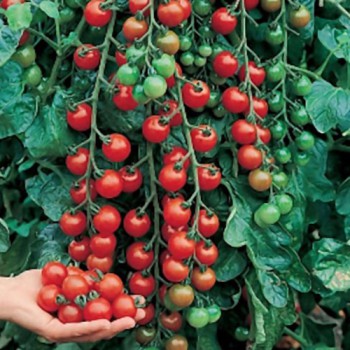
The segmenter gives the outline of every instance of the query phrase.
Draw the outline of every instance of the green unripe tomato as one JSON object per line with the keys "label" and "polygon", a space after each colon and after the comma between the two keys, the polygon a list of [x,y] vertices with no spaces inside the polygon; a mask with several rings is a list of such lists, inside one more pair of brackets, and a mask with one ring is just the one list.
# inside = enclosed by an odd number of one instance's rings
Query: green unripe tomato
{"label": "green unripe tomato", "polygon": [[175,311],[179,311],[183,308],[179,307],[172,302],[170,298],[168,293],[167,293],[164,298],[164,306],[165,306],[167,310],[174,312]]}
{"label": "green unripe tomato", "polygon": [[132,45],[128,48],[127,48],[125,56],[128,62],[133,63],[134,63],[141,69],[145,64],[146,53],[146,49],[145,46],[141,46],[141,47],[134,45]]}
{"label": "green unripe tomato", "polygon": [[268,102],[269,110],[272,112],[277,113],[281,111],[283,109],[285,102],[283,98],[283,94],[279,91],[276,91],[272,93],[272,95],[268,98]]}
{"label": "green unripe tomato", "polygon": [[211,27],[205,25],[205,26],[200,27],[199,31],[204,39],[214,39],[216,35],[214,31],[211,28]]}
{"label": "green unripe tomato", "polygon": [[187,51],[191,48],[192,44],[192,41],[189,36],[183,35],[179,37],[180,41],[180,50],[183,51]]}
{"label": "green unripe tomato", "polygon": [[158,74],[165,78],[168,78],[172,76],[175,72],[175,62],[174,57],[164,53],[165,54],[162,54],[160,58],[153,59],[152,64]]}
{"label": "green unripe tomato", "polygon": [[217,106],[213,109],[213,113],[215,117],[219,118],[223,118],[226,114],[227,112],[225,108],[221,105],[221,104]]}
{"label": "green unripe tomato", "polygon": [[180,62],[181,62],[183,66],[192,66],[194,62],[195,57],[194,56],[192,52],[187,51],[187,52],[182,53],[180,57]]}
{"label": "green unripe tomato", "polygon": [[27,68],[32,65],[35,61],[36,57],[36,53],[34,47],[31,45],[26,45],[21,47],[13,54],[12,59],[13,60],[20,64],[23,68]]}
{"label": "green unripe tomato", "polygon": [[106,27],[108,26],[102,27],[87,26],[86,30],[83,31],[82,38],[83,42],[92,43],[90,44],[96,45],[100,45],[103,43],[106,33]]}
{"label": "green unripe tomato", "polygon": [[307,131],[303,131],[295,140],[297,147],[302,150],[305,151],[309,150],[314,147],[315,143],[315,139],[313,135],[309,132]]}
{"label": "green unripe tomato", "polygon": [[234,334],[235,337],[238,341],[243,342],[247,341],[249,338],[249,329],[245,327],[237,327]]}
{"label": "green unripe tomato", "polygon": [[226,83],[227,79],[225,78],[220,77],[213,71],[211,71],[209,77],[210,81],[216,85],[222,85]]}
{"label": "green unripe tomato", "polygon": [[208,60],[204,57],[199,55],[196,55],[194,60],[194,64],[198,67],[202,67],[206,65],[207,61]]}
{"label": "green unripe tomato", "polygon": [[287,187],[289,180],[288,176],[283,172],[277,172],[279,173],[274,173],[272,176],[273,182],[273,186],[274,184],[277,188],[282,189],[286,187]]}
{"label": "green unripe tomato", "polygon": [[206,106],[210,108],[214,108],[215,107],[220,103],[221,97],[221,93],[219,91],[215,90],[211,90],[210,95],[210,97],[208,101]]}
{"label": "green unripe tomato", "polygon": [[80,8],[84,7],[85,3],[85,1],[81,0],[65,0],[66,5],[71,8],[74,9]]}
{"label": "green unripe tomato", "polygon": [[187,312],[186,315],[186,319],[189,324],[196,329],[205,327],[209,322],[209,313],[206,308],[200,307],[190,307]]}
{"label": "green unripe tomato", "polygon": [[225,50],[224,49],[219,43],[214,43],[212,46],[212,53],[210,57],[211,61],[212,60],[221,52]]}
{"label": "green unripe tomato", "polygon": [[198,72],[199,71],[199,67],[195,66],[196,65],[190,65],[192,66],[184,67],[185,74],[186,73],[192,75]]}
{"label": "green unripe tomato", "polygon": [[217,304],[213,304],[207,307],[206,308],[207,312],[208,310],[209,316],[209,323],[213,323],[217,322],[220,318],[222,313],[220,308]]}
{"label": "green unripe tomato", "polygon": [[277,26],[268,26],[265,33],[265,40],[272,46],[277,46],[283,43],[284,41],[284,32],[280,24],[275,25]]}
{"label": "green unripe tomato", "polygon": [[285,70],[284,65],[280,62],[278,62],[273,65],[266,68],[266,75],[267,79],[269,82],[276,83],[284,79],[285,75]]}
{"label": "green unripe tomato", "polygon": [[156,99],[162,96],[166,93],[167,88],[167,84],[165,80],[162,76],[158,75],[154,75],[152,76],[148,76],[145,80],[143,85],[144,89],[145,95],[151,98],[152,99]]}
{"label": "green unripe tomato", "polygon": [[204,57],[208,57],[212,55],[213,50],[211,46],[207,44],[203,44],[199,46],[198,51],[200,55]]}
{"label": "green unripe tomato", "polygon": [[132,64],[127,63],[118,68],[117,75],[117,77],[119,81],[122,85],[131,86],[135,85],[137,82],[140,76],[140,72],[139,68],[135,65],[130,65]]}
{"label": "green unripe tomato", "polygon": [[205,107],[200,107],[198,108],[192,108],[193,111],[199,113],[203,112],[205,109]]}
{"label": "green unripe tomato", "polygon": [[35,87],[35,86],[39,85],[42,79],[42,72],[39,66],[35,64],[29,67],[24,71],[23,78],[26,84],[31,87]]}
{"label": "green unripe tomato", "polygon": [[210,1],[208,0],[194,0],[192,3],[192,8],[195,13],[202,17],[205,16],[206,16],[211,12],[212,6]]}
{"label": "green unripe tomato", "polygon": [[274,196],[276,204],[277,205],[282,215],[288,214],[292,209],[293,207],[293,201],[292,197],[287,194],[282,194]]}
{"label": "green unripe tomato", "polygon": [[133,91],[132,93],[135,100],[137,103],[142,105],[145,104],[150,101],[150,98],[145,95],[144,89],[143,85],[138,84],[133,87]]}
{"label": "green unripe tomato", "polygon": [[309,123],[310,119],[305,107],[301,105],[300,104],[297,108],[293,108],[290,115],[291,121],[296,125],[300,126],[304,126]]}
{"label": "green unripe tomato", "polygon": [[274,204],[269,203],[265,203],[260,206],[256,212],[256,215],[264,225],[271,225],[276,223],[280,218],[281,214],[279,208]]}
{"label": "green unripe tomato", "polygon": [[273,139],[277,140],[281,140],[282,139],[286,136],[287,132],[287,126],[285,122],[281,121],[276,121],[275,123],[270,129]]}
{"label": "green unripe tomato", "polygon": [[278,162],[282,164],[285,164],[289,162],[291,158],[291,152],[288,147],[283,147],[275,151],[275,157]]}
{"label": "green unripe tomato", "polygon": [[305,75],[301,75],[301,76],[292,82],[292,86],[294,94],[298,96],[304,96],[308,95],[311,91],[312,87],[312,83],[310,79]]}
{"label": "green unripe tomato", "polygon": [[59,16],[59,23],[61,24],[65,24],[71,22],[75,17],[75,12],[72,8],[68,7],[66,7],[61,10],[60,9]]}
{"label": "green unripe tomato", "polygon": [[295,163],[299,166],[304,166],[308,164],[310,160],[310,155],[308,153],[304,152],[296,152],[298,153],[294,154],[294,159]]}

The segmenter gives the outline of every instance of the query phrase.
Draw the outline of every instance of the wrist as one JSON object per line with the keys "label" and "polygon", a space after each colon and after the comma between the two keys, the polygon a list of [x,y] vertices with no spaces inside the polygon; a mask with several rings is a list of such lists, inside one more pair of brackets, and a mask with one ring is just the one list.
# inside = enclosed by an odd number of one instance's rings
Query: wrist
{"label": "wrist", "polygon": [[11,301],[11,295],[15,290],[16,289],[15,284],[15,278],[0,277],[0,320],[4,320],[8,321],[11,319],[11,315],[14,310],[13,309]]}

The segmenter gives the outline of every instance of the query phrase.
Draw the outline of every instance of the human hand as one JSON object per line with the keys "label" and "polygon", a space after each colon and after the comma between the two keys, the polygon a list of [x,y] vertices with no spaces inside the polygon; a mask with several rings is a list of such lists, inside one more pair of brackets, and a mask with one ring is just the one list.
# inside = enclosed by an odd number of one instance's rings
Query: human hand
{"label": "human hand", "polygon": [[0,293],[1,300],[5,303],[0,312],[0,318],[4,319],[17,324],[39,335],[52,342],[94,342],[103,339],[108,339],[125,330],[133,328],[138,320],[141,320],[145,315],[145,310],[138,309],[135,320],[129,317],[122,318],[111,322],[107,320],[99,320],[87,322],[63,324],[59,320],[43,310],[37,304],[37,296],[42,286],[41,279],[41,270],[29,270],[13,278],[4,279],[0,279],[1,288]]}

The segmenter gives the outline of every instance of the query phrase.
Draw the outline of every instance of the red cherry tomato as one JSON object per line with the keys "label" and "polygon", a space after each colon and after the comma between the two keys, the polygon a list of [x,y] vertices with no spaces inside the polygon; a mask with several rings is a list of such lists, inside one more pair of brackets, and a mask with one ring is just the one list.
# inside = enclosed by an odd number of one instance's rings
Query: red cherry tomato
{"label": "red cherry tomato", "polygon": [[113,101],[116,107],[121,110],[123,111],[127,111],[134,110],[138,105],[138,103],[134,100],[132,92],[133,88],[132,86],[126,86],[118,83],[117,88],[118,92],[113,96]]}
{"label": "red cherry tomato", "polygon": [[148,304],[147,306],[143,308],[146,314],[144,318],[138,321],[138,324],[141,325],[145,325],[149,323],[154,319],[155,315],[155,308],[153,304]]}
{"label": "red cherry tomato", "polygon": [[101,258],[108,256],[111,256],[114,252],[116,248],[117,244],[117,239],[114,234],[108,233],[100,233],[93,236],[90,241],[90,247],[91,251],[96,257]]}
{"label": "red cherry tomato", "polygon": [[191,209],[186,206],[184,200],[180,198],[176,198],[170,200],[165,204],[163,212],[164,221],[171,226],[175,228],[178,228],[182,226],[186,226],[188,223],[191,217]]}
{"label": "red cherry tomato", "polygon": [[83,275],[84,273],[84,271],[79,268],[75,266],[67,266],[67,272],[68,276],[77,275]]}
{"label": "red cherry tomato", "polygon": [[88,301],[83,310],[84,318],[87,321],[92,321],[102,319],[111,320],[112,316],[112,309],[111,305],[109,301],[101,297]]}
{"label": "red cherry tomato", "polygon": [[58,310],[58,319],[63,323],[76,323],[81,322],[84,320],[83,313],[82,309],[77,306],[78,305],[72,304],[68,304],[66,305],[61,305]]}
{"label": "red cherry tomato", "polygon": [[140,212],[136,209],[131,209],[125,216],[123,221],[123,225],[124,229],[128,235],[132,236],[130,237],[138,238],[142,237],[147,234],[151,227],[151,221],[148,214],[143,212],[142,213]]}
{"label": "red cherry tomato", "polygon": [[100,232],[107,233],[112,233],[118,230],[119,227],[121,223],[121,216],[118,210],[112,206],[110,205],[105,205],[100,208],[100,209],[98,213],[94,216],[93,220],[93,224],[96,230]]}
{"label": "red cherry tomato", "polygon": [[124,36],[128,41],[133,42],[133,41],[142,37],[145,35],[148,29],[148,25],[146,21],[144,20],[139,20],[134,16],[125,20],[123,26],[122,31]]}
{"label": "red cherry tomato", "polygon": [[[250,79],[255,86],[259,87],[265,81],[266,73],[264,68],[262,67],[257,67],[255,62],[253,61],[249,61],[248,64],[248,70]],[[246,75],[246,66],[244,65],[240,68],[238,76],[239,76],[240,81],[245,81]]]}
{"label": "red cherry tomato", "polygon": [[182,7],[178,1],[176,0],[170,0],[169,2],[165,3],[160,3],[158,6],[157,11],[157,15],[160,22],[161,23],[166,26],[170,28],[177,26],[184,20],[184,11]]}
{"label": "red cherry tomato", "polygon": [[262,152],[252,145],[244,145],[238,150],[237,155],[239,165],[248,170],[252,170],[257,168],[261,166],[263,157]]}
{"label": "red cherry tomato", "polygon": [[255,125],[250,123],[243,119],[239,119],[232,124],[231,131],[232,136],[233,140],[240,144],[246,145],[247,144],[251,144],[255,143],[256,139],[257,132],[256,127]]}
{"label": "red cherry tomato", "polygon": [[89,293],[90,289],[88,284],[84,277],[81,275],[73,275],[65,278],[62,285],[62,292],[65,297],[66,298],[71,301],[74,301],[76,297],[82,295],[86,295]]}
{"label": "red cherry tomato", "polygon": [[42,287],[39,292],[37,298],[37,302],[40,307],[47,312],[54,312],[58,310],[59,306],[57,302],[57,299],[60,294],[61,296],[61,290],[58,286],[51,284],[52,285],[47,285]]}
{"label": "red cherry tomato", "polygon": [[246,10],[248,11],[252,10],[258,6],[259,4],[259,0],[244,0],[244,5]]}
{"label": "red cherry tomato", "polygon": [[10,7],[16,4],[22,4],[26,1],[24,0],[2,0],[0,4],[0,7],[6,10]]}
{"label": "red cherry tomato", "polygon": [[117,171],[111,169],[107,169],[100,178],[96,179],[95,184],[97,193],[101,196],[108,199],[113,198],[115,198],[119,196],[123,190],[123,181],[120,175]]}
{"label": "red cherry tomato", "polygon": [[100,51],[93,45],[89,44],[85,44],[80,46],[75,50],[73,58],[75,63],[77,67],[83,70],[92,70],[98,67],[101,58]]}
{"label": "red cherry tomato", "polygon": [[111,302],[119,295],[123,292],[124,285],[120,277],[115,274],[111,273],[106,273],[100,281],[95,283],[95,287],[96,291],[100,294],[100,296]]}
{"label": "red cherry tomato", "polygon": [[86,131],[90,129],[91,125],[91,120],[92,110],[91,106],[85,103],[80,103],[82,104],[78,105],[74,111],[67,111],[67,122],[70,127],[75,130],[80,131]]}
{"label": "red cherry tomato", "polygon": [[165,101],[164,101],[161,108],[159,112],[161,116],[171,116],[171,118],[169,124],[171,126],[177,126],[181,125],[183,121],[181,112],[179,110],[176,114],[175,111],[179,109],[178,103],[174,100],[167,100]]}
{"label": "red cherry tomato", "polygon": [[149,4],[149,0],[129,0],[129,9],[131,13],[135,15],[138,11],[142,11],[144,16],[148,17],[150,13],[150,10],[148,9],[145,11],[143,11],[145,7],[147,7]]}
{"label": "red cherry tomato", "polygon": [[[253,101],[253,109],[256,115],[260,117],[262,119],[266,117],[268,113],[268,104],[266,101],[266,100],[258,98],[254,96],[252,99]],[[249,108],[245,111],[245,115],[248,115],[250,112],[250,107],[247,107]]]}
{"label": "red cherry tomato", "polygon": [[75,237],[81,234],[86,230],[86,226],[87,222],[86,216],[83,212],[79,211],[74,214],[72,214],[69,212],[65,212],[60,219],[59,224],[61,229],[66,235]]}
{"label": "red cherry tomato", "polygon": [[[166,82],[169,89],[175,86],[176,82],[176,80],[175,75],[172,76],[166,79]],[[177,73],[178,76],[182,76],[182,70],[181,66],[177,63],[175,63],[175,66]]]}
{"label": "red cherry tomato", "polygon": [[135,242],[128,247],[126,251],[126,260],[129,266],[136,270],[140,270],[147,269],[152,263],[154,259],[154,254],[153,250],[145,251],[146,243],[142,242]]}
{"label": "red cherry tomato", "polygon": [[97,269],[104,273],[105,273],[109,272],[112,267],[113,263],[113,258],[110,256],[108,256],[101,258],[96,257],[94,254],[90,254],[88,258],[87,259],[86,264],[88,268],[88,269],[92,270]]}
{"label": "red cherry tomato", "polygon": [[195,80],[190,83],[185,83],[183,87],[182,88],[182,93],[183,101],[185,105],[191,108],[198,108],[202,107],[206,105],[210,97],[210,91],[208,86],[205,82],[197,80]]}
{"label": "red cherry tomato", "polygon": [[143,122],[142,129],[143,135],[144,137],[148,142],[157,143],[163,142],[168,136],[170,133],[170,127],[169,123],[160,116],[156,115],[153,115],[149,117]]}
{"label": "red cherry tomato", "polygon": [[96,271],[94,270],[89,270],[82,272],[81,276],[82,275],[84,277],[90,288],[90,289],[94,289],[95,288],[95,284],[99,279],[99,277]]}
{"label": "red cherry tomato", "polygon": [[258,125],[257,126],[257,133],[259,137],[259,138],[264,144],[268,144],[270,142],[271,138],[271,133],[269,129],[267,128],[263,128],[262,126]]}
{"label": "red cherry tomato", "polygon": [[201,164],[197,169],[198,178],[199,182],[200,189],[203,191],[211,191],[215,189],[220,185],[222,177],[221,170],[213,164]]}
{"label": "red cherry tomato", "polygon": [[200,271],[200,268],[196,267],[195,267],[192,272],[191,278],[192,286],[196,288],[199,291],[207,291],[211,289],[215,284],[216,280],[216,275],[214,271],[214,270],[209,267],[203,272]]}
{"label": "red cherry tomato", "polygon": [[173,258],[181,260],[182,259],[186,259],[190,257],[194,254],[196,244],[194,240],[188,237],[188,233],[185,231],[180,231],[182,232],[177,232],[171,235],[168,242],[168,249]]}
{"label": "red cherry tomato", "polygon": [[108,143],[103,143],[102,146],[102,151],[106,158],[111,161],[114,162],[122,162],[126,160],[129,156],[131,152],[131,146],[130,142],[124,135],[115,133],[110,135]]}
{"label": "red cherry tomato", "polygon": [[165,312],[161,312],[159,320],[163,327],[173,332],[177,332],[181,329],[182,325],[182,317],[180,313],[176,311],[174,311],[169,314]]}
{"label": "red cherry tomato", "polygon": [[188,0],[178,0],[178,2],[182,8],[183,9],[184,19],[184,20],[188,19],[191,15],[192,11],[192,6],[190,1]]}
{"label": "red cherry tomato", "polygon": [[61,287],[64,280],[67,276],[67,269],[65,265],[60,262],[56,261],[51,261],[46,264],[42,270],[41,274],[42,278],[42,284],[44,285],[48,285],[53,284],[58,286]]}
{"label": "red cherry tomato", "polygon": [[67,168],[72,174],[81,176],[85,174],[87,170],[89,161],[89,155],[90,153],[88,149],[84,148],[78,148],[75,154],[66,156],[66,166]]}
{"label": "red cherry tomato", "polygon": [[212,16],[211,23],[212,27],[215,32],[220,34],[225,35],[229,34],[234,31],[237,25],[237,18],[233,15],[231,15],[228,9],[224,7],[218,9],[214,12]]}
{"label": "red cherry tomato", "polygon": [[224,92],[222,96],[222,103],[225,109],[230,112],[235,114],[244,112],[249,106],[249,100],[247,95],[243,92],[238,89],[238,87],[228,87]]}
{"label": "red cherry tomato", "polygon": [[102,27],[108,24],[112,17],[112,11],[108,9],[103,9],[102,6],[104,2],[104,0],[93,0],[89,2],[88,2],[84,10],[84,16],[87,23],[92,26],[97,27]]}
{"label": "red cherry tomato", "polygon": [[187,232],[188,231],[188,227],[187,226],[183,226],[178,228],[174,228],[166,223],[165,222],[162,226],[161,231],[162,236],[165,241],[168,242],[168,241],[172,235],[178,232],[185,231]]}
{"label": "red cherry tomato", "polygon": [[90,254],[91,253],[90,248],[90,240],[88,237],[84,237],[84,238],[78,241],[74,240],[69,244],[68,251],[70,257],[76,261],[80,262],[84,262]]}
{"label": "red cherry tomato", "polygon": [[238,61],[237,59],[231,52],[227,51],[223,51],[216,55],[213,61],[213,67],[216,74],[220,77],[227,78],[232,76],[237,72],[238,68]]}
{"label": "red cherry tomato", "polygon": [[198,230],[204,237],[208,238],[215,234],[218,230],[220,225],[218,217],[215,213],[211,212],[207,212],[207,210],[203,209],[201,209],[199,214],[198,221]]}
{"label": "red cherry tomato", "polygon": [[135,305],[134,299],[130,296],[126,294],[120,294],[120,295],[116,297],[112,304],[112,306],[113,316],[117,319],[119,319],[125,317],[129,317],[134,318],[136,315],[137,309]]}
{"label": "red cherry tomato", "polygon": [[176,259],[172,257],[169,257],[169,258],[165,260],[162,266],[162,270],[163,274],[168,281],[173,282],[181,282],[187,278],[189,274],[189,267],[181,261]]}
{"label": "red cherry tomato", "polygon": [[209,244],[208,246],[205,241],[201,241],[196,244],[195,253],[196,257],[199,261],[201,264],[210,266],[211,265],[215,263],[218,257],[219,253],[218,249],[214,243]]}
{"label": "red cherry tomato", "polygon": [[159,181],[164,190],[168,191],[169,192],[176,192],[183,188],[186,184],[187,180],[187,176],[185,168],[176,164],[172,163],[172,164],[165,165],[161,170],[159,174]]}
{"label": "red cherry tomato", "polygon": [[161,264],[162,266],[164,262],[167,258],[171,257],[171,255],[167,249],[163,251],[162,252],[159,258],[160,265]]}
{"label": "red cherry tomato", "polygon": [[216,131],[211,126],[207,125],[200,125],[197,127],[192,129],[190,133],[193,146],[194,150],[198,152],[208,152],[212,150],[216,145],[218,141],[218,137]]}
{"label": "red cherry tomato", "polygon": [[130,278],[129,283],[130,292],[136,295],[143,295],[141,296],[147,297],[151,295],[155,291],[156,283],[155,278],[151,275],[144,275],[140,272],[134,272]]}
{"label": "red cherry tomato", "polygon": [[25,44],[29,39],[30,38],[30,34],[29,31],[25,30],[24,30],[19,40],[19,46],[21,46]]}
{"label": "red cherry tomato", "polygon": [[137,168],[127,166],[120,169],[119,172],[123,180],[123,192],[127,193],[131,193],[137,191],[141,186],[143,181],[143,177],[141,171]]}
{"label": "red cherry tomato", "polygon": [[[70,194],[72,199],[74,203],[79,204],[86,200],[87,196],[87,192],[86,179],[82,179],[78,184],[74,185],[73,186],[70,190]],[[89,183],[90,185],[90,198],[93,202],[96,199],[97,195],[96,189],[95,188],[95,184],[94,180],[90,179]]]}
{"label": "red cherry tomato", "polygon": [[[178,162],[182,160],[188,153],[189,152],[185,149],[179,146],[173,146],[170,152],[164,154],[163,157],[163,161],[164,165],[166,165]],[[188,169],[190,165],[190,159],[189,156],[183,164],[184,168]]]}

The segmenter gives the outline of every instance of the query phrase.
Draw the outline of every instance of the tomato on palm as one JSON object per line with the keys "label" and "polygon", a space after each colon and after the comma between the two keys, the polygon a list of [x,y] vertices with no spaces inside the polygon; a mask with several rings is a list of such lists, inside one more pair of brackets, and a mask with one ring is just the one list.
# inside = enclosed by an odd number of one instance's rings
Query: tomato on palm
{"label": "tomato on palm", "polygon": [[160,3],[157,9],[157,15],[160,22],[161,23],[166,26],[170,28],[177,26],[184,20],[184,12],[183,8],[179,2],[175,0],[171,0],[168,2],[164,3]]}
{"label": "tomato on palm", "polygon": [[101,56],[99,50],[94,46],[90,44],[85,44],[80,46],[75,50],[74,55],[74,61],[77,67],[83,70],[92,70],[99,66]]}
{"label": "tomato on palm", "polygon": [[215,213],[211,212],[209,212],[205,209],[201,209],[199,213],[198,222],[198,230],[204,237],[208,238],[215,234],[218,230],[220,225],[218,217]]}
{"label": "tomato on palm", "polygon": [[59,306],[57,302],[57,298],[61,295],[61,289],[57,286],[53,284],[49,285],[47,285],[42,287],[39,292],[37,296],[37,302],[40,307],[47,312],[54,312],[58,310]]}
{"label": "tomato on palm", "polygon": [[136,295],[142,295],[143,297],[147,297],[151,295],[155,291],[156,283],[155,278],[151,275],[144,275],[140,272],[138,271],[134,273],[130,276],[129,283],[130,292]]}
{"label": "tomato on palm", "polygon": [[158,143],[162,142],[167,138],[170,133],[170,126],[167,120],[157,115],[152,115],[145,120],[142,125],[142,129],[143,135],[147,141],[154,143]]}
{"label": "tomato on palm", "polygon": [[[167,165],[179,162],[180,161],[186,156],[187,156],[188,152],[187,150],[179,146],[173,146],[170,152],[164,154],[163,157],[163,161],[164,165]],[[189,168],[191,162],[189,156],[183,163],[184,168],[187,169]]]}
{"label": "tomato on palm", "polygon": [[67,276],[67,269],[65,265],[57,261],[51,261],[46,264],[42,270],[41,274],[42,280],[42,284],[44,285],[48,285],[53,284],[57,286],[61,287],[64,280]]}
{"label": "tomato on palm", "polygon": [[149,323],[154,319],[155,315],[155,308],[153,304],[151,303],[142,309],[144,310],[146,314],[143,319],[139,320],[137,323],[140,325],[145,325]]}
{"label": "tomato on palm", "polygon": [[263,155],[262,157],[262,152],[252,145],[244,145],[239,149],[237,154],[238,162],[242,167],[248,170],[252,170],[258,168],[262,163]]}
{"label": "tomato on palm", "polygon": [[215,263],[219,255],[219,253],[218,249],[214,243],[210,242],[210,244],[207,244],[207,243],[203,241],[199,241],[196,245],[195,251],[195,255],[201,264],[209,266]]}
{"label": "tomato on palm", "polygon": [[88,237],[84,237],[84,238],[78,241],[79,240],[74,240],[69,244],[68,251],[70,257],[76,261],[80,262],[84,262],[88,257],[91,253],[90,246],[90,240]]}
{"label": "tomato on palm", "polygon": [[113,102],[116,106],[119,109],[123,111],[129,111],[135,109],[138,105],[138,104],[133,97],[132,90],[133,92],[133,87],[131,86],[126,86],[118,83],[117,88],[117,92],[113,97]]}
{"label": "tomato on palm", "polygon": [[106,256],[102,258],[97,258],[94,254],[90,254],[86,261],[86,264],[89,270],[93,270],[97,269],[104,273],[105,273],[109,272],[112,267],[113,263],[113,258],[110,256]]}
{"label": "tomato on palm", "polygon": [[207,103],[210,97],[210,91],[208,85],[204,82],[199,80],[195,80],[190,83],[185,83],[183,87],[182,88],[182,93],[183,101],[185,105],[191,108],[199,108],[204,107]]}
{"label": "tomato on palm", "polygon": [[204,271],[202,273],[199,267],[195,267],[192,272],[191,279],[192,285],[199,291],[207,291],[211,289],[215,284],[216,280],[216,275],[214,271],[214,270],[209,267]]}
{"label": "tomato on palm", "polygon": [[142,237],[147,234],[150,229],[151,225],[151,221],[148,214],[144,212],[141,212],[137,209],[131,209],[125,216],[123,221],[123,225],[124,229],[128,235],[132,236],[130,237],[138,238]]}
{"label": "tomato on palm", "polygon": [[124,135],[115,133],[109,136],[109,139],[107,143],[103,143],[102,146],[102,151],[106,158],[111,161],[114,162],[121,162],[127,159],[131,152],[131,145],[129,140]]}
{"label": "tomato on palm", "polygon": [[165,165],[161,170],[159,174],[159,178],[158,178],[161,185],[166,191],[172,192],[176,192],[183,188],[186,184],[187,180],[187,176],[185,168],[178,164],[174,163],[166,165]]}
{"label": "tomato on palm", "polygon": [[169,313],[163,312],[161,313],[159,318],[160,322],[164,328],[169,330],[173,332],[176,332],[180,330],[182,326],[182,317],[180,313],[176,311]]}
{"label": "tomato on palm", "polygon": [[170,117],[171,115],[170,123],[169,121],[170,126],[178,126],[182,124],[183,118],[182,120],[182,115],[180,111],[176,112],[179,108],[178,102],[174,100],[166,100],[163,104],[160,111],[160,115],[163,116]]}
{"label": "tomato on palm", "polygon": [[94,286],[96,290],[100,295],[102,297],[111,302],[120,294],[123,292],[124,285],[120,277],[115,274],[111,273],[106,273],[100,281],[96,282]]}
{"label": "tomato on palm", "polygon": [[256,140],[257,131],[256,130],[256,126],[243,119],[239,119],[233,123],[231,129],[231,133],[233,140],[240,144],[246,145],[247,144],[253,144]]}
{"label": "tomato on palm", "polygon": [[83,310],[84,317],[85,321],[92,321],[102,319],[111,320],[112,316],[112,308],[110,302],[104,298],[100,297],[95,299],[88,301]]}
{"label": "tomato on palm", "polygon": [[218,140],[218,137],[216,131],[211,126],[207,125],[200,125],[197,127],[192,129],[190,133],[193,146],[194,150],[198,152],[208,152],[213,149],[216,145]]}
{"label": "tomato on palm", "polygon": [[143,181],[143,177],[141,171],[137,168],[127,166],[120,169],[119,172],[123,180],[123,192],[127,193],[131,193],[137,191],[141,186]]}
{"label": "tomato on palm", "polygon": [[170,236],[168,243],[168,249],[173,258],[181,260],[182,259],[186,259],[192,256],[195,250],[195,245],[196,245],[195,241],[191,238],[188,237],[188,233],[186,231],[182,231],[180,232],[176,232]]}
{"label": "tomato on palm", "polygon": [[100,232],[107,233],[112,233],[118,230],[119,227],[121,223],[121,216],[118,210],[114,207],[110,205],[105,205],[100,208],[100,209],[98,213],[93,217],[93,224],[96,230]]}
{"label": "tomato on palm", "polygon": [[61,305],[58,310],[58,319],[63,323],[73,323],[82,322],[84,319],[83,312],[81,308],[74,304],[67,304],[65,305]]}
{"label": "tomato on palm", "polygon": [[230,112],[235,114],[244,112],[248,107],[249,109],[249,100],[247,95],[243,92],[238,89],[238,87],[228,87],[224,92],[222,96],[222,103],[225,109]]}
{"label": "tomato on palm", "polygon": [[126,260],[129,266],[136,270],[140,270],[147,269],[152,263],[154,259],[154,252],[151,250],[147,251],[145,250],[146,246],[146,243],[142,242],[135,242],[128,247],[126,253]]}
{"label": "tomato on palm", "polygon": [[125,317],[129,317],[134,318],[136,315],[137,309],[135,305],[134,299],[130,296],[126,294],[120,294],[120,295],[116,297],[112,304],[112,306],[113,316],[117,319]]}
{"label": "tomato on palm", "polygon": [[59,224],[61,229],[66,235],[71,236],[77,236],[83,233],[86,229],[87,219],[85,214],[81,211],[77,211],[74,215],[69,212],[65,212],[60,219]]}
{"label": "tomato on palm", "polygon": [[67,122],[72,129],[79,131],[86,131],[90,129],[91,125],[92,110],[91,106],[85,103],[82,103],[77,106],[75,110],[73,111],[68,110],[67,113],[66,118],[67,116]]}
{"label": "tomato on palm", "polygon": [[86,295],[89,293],[90,289],[88,284],[83,276],[79,275],[73,275],[65,278],[62,285],[62,292],[65,297],[66,298],[71,301],[74,301],[76,297],[82,295]]}
{"label": "tomato on palm", "polygon": [[[254,61],[249,61],[248,63],[248,67],[249,77],[251,81],[255,86],[259,87],[265,81],[266,73],[265,69],[262,67],[258,67]],[[241,66],[241,67],[238,75],[241,82],[245,81],[246,77],[246,66],[245,64]]]}
{"label": "tomato on palm", "polygon": [[144,34],[145,35],[148,29],[148,25],[146,21],[144,20],[139,20],[134,16],[127,18],[123,24],[122,31],[124,36],[128,41],[132,42],[137,39],[141,38]]}
{"label": "tomato on palm", "polygon": [[103,0],[93,0],[89,2],[88,2],[84,10],[84,16],[87,23],[92,26],[97,27],[102,27],[108,24],[112,17],[112,11],[108,9],[103,9],[102,6],[105,1]]}
{"label": "tomato on palm", "polygon": [[117,245],[117,240],[114,234],[106,233],[100,233],[93,236],[90,241],[90,247],[91,251],[96,257],[101,258],[112,255]]}
{"label": "tomato on palm", "polygon": [[[85,201],[87,197],[87,190],[86,179],[83,179],[78,183],[72,186],[70,190],[70,194],[72,199],[74,203],[79,204]],[[90,187],[90,198],[93,202],[96,199],[97,195],[96,189],[95,188],[95,184],[94,180],[90,179],[89,183]]]}
{"label": "tomato on palm", "polygon": [[171,282],[180,282],[184,280],[188,277],[189,273],[189,267],[184,263],[183,262],[172,257],[169,257],[169,258],[165,260],[162,266],[162,271],[166,279]]}
{"label": "tomato on palm", "polygon": [[164,206],[163,213],[164,221],[171,226],[175,228],[179,228],[179,227],[187,225],[191,217],[191,209],[186,205],[184,200],[180,198],[170,199]]}
{"label": "tomato on palm", "polygon": [[203,164],[197,167],[197,172],[198,176],[199,186],[202,191],[211,191],[215,189],[220,185],[222,176],[221,173],[220,169],[213,164]]}
{"label": "tomato on palm", "polygon": [[213,14],[211,20],[211,25],[213,29],[215,32],[220,34],[225,35],[229,34],[234,31],[237,25],[237,18],[233,15],[231,15],[228,9],[224,7],[217,9]]}
{"label": "tomato on palm", "polygon": [[220,77],[227,78],[233,76],[236,72],[238,68],[238,61],[237,59],[231,52],[227,51],[223,51],[218,54],[215,57],[213,61],[213,67],[216,74]]}
{"label": "tomato on palm", "polygon": [[113,198],[118,197],[121,193],[123,189],[123,181],[120,175],[117,171],[110,169],[108,169],[103,172],[103,175],[99,178],[97,178],[95,182],[96,188],[97,193],[101,196],[105,198]]}

